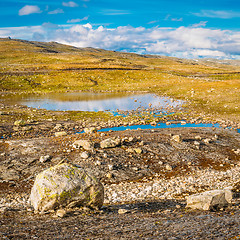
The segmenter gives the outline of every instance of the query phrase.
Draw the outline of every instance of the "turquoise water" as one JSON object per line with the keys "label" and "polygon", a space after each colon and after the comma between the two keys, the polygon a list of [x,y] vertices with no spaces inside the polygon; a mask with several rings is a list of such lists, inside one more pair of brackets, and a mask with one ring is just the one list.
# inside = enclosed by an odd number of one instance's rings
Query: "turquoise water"
{"label": "turquoise water", "polygon": [[[183,125],[180,123],[167,125],[166,123],[159,123],[156,125],[147,124],[145,125],[140,125],[124,126],[108,128],[103,128],[105,129],[98,130],[98,132],[107,132],[111,130],[112,131],[118,131],[133,130],[137,130],[142,129],[140,130],[149,129],[154,129],[171,128],[180,128],[199,127],[213,127],[218,128],[220,127],[219,124],[210,124],[198,123],[200,124],[192,123],[187,123]],[[82,132],[77,132],[80,133],[84,133]]]}
{"label": "turquoise water", "polygon": [[180,123],[176,124],[172,124],[168,125],[165,123],[158,123],[157,125],[153,125],[149,124],[145,125],[141,125],[125,126],[115,127],[111,128],[107,128],[99,130],[99,132],[105,132],[110,130],[115,131],[123,131],[129,129],[129,130],[146,129],[153,129],[170,128],[176,128],[183,127],[181,128],[196,127],[214,127],[218,128],[220,127],[219,124],[202,124],[204,123],[199,124],[191,123],[187,123],[183,125]]}

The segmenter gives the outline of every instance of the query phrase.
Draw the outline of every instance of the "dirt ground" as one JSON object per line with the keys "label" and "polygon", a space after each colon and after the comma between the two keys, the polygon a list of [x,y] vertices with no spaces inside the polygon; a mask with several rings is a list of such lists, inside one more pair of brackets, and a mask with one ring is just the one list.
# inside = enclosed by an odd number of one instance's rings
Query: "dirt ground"
{"label": "dirt ground", "polygon": [[[19,197],[22,193],[28,196],[36,174],[47,168],[56,164],[64,159],[80,165],[95,174],[105,185],[145,181],[150,182],[156,179],[173,179],[179,176],[193,174],[198,170],[212,169],[218,171],[226,171],[239,164],[240,156],[233,151],[240,148],[240,136],[238,132],[221,129],[181,128],[175,129],[138,130],[119,132],[111,132],[104,135],[100,133],[86,134],[77,134],[60,137],[51,136],[47,137],[12,139],[1,140],[1,158],[0,162],[1,170],[1,198],[8,196],[9,200]],[[139,201],[130,201],[126,203],[112,203],[104,204],[103,208],[98,211],[79,209],[68,212],[63,218],[56,217],[55,213],[47,213],[42,215],[36,214],[28,208],[7,207],[1,212],[0,219],[0,239],[240,239],[239,208],[239,199],[236,194],[232,205],[225,209],[215,212],[190,210],[185,208],[186,203],[184,194],[173,199],[169,200],[154,199]],[[83,139],[93,142],[95,146],[93,151],[88,151],[90,156],[86,159],[81,159],[80,154],[86,150],[72,148],[73,141]],[[121,146],[107,149],[101,149],[99,144],[101,140],[116,136],[124,140]],[[43,163],[39,162],[40,156],[50,155],[50,160]],[[182,142],[172,141],[172,135],[181,135]],[[111,170],[112,178],[107,177],[110,163],[113,167]],[[126,209],[127,213],[119,214],[118,209]],[[166,170],[166,163],[172,167],[172,171]],[[132,149],[141,149],[141,153],[135,153]]]}
{"label": "dirt ground", "polygon": [[116,210],[122,207],[127,207],[117,205],[104,207],[101,212],[94,213],[88,212],[84,213],[80,212],[61,218],[55,218],[49,215],[37,216],[32,213],[28,213],[19,211],[7,211],[0,219],[0,235],[1,239],[240,239],[240,229],[239,220],[240,212],[238,204],[227,210],[216,212],[186,211],[183,204],[176,210],[176,203],[181,205],[181,202],[170,201],[164,202],[146,202],[126,205],[130,212],[120,215]]}

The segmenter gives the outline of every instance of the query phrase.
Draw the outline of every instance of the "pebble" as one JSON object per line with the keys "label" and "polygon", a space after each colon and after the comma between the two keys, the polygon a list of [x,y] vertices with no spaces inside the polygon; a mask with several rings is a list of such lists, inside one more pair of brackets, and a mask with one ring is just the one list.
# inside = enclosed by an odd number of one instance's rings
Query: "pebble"
{"label": "pebble", "polygon": [[179,143],[182,142],[182,139],[180,135],[173,135],[171,139],[172,140],[173,140]]}
{"label": "pebble", "polygon": [[209,144],[211,141],[211,139],[207,138],[208,139],[203,139],[203,141],[205,144]]}
{"label": "pebble", "polygon": [[44,163],[50,160],[51,159],[50,155],[44,155],[46,156],[41,156],[39,160],[41,163]]}
{"label": "pebble", "polygon": [[196,138],[194,139],[198,140],[202,140],[202,137],[198,135],[194,137]]}
{"label": "pebble", "polygon": [[101,164],[101,163],[98,159],[95,163],[96,166],[100,166]]}
{"label": "pebble", "polygon": [[137,154],[141,154],[142,153],[142,149],[140,148],[134,148],[134,150]]}
{"label": "pebble", "polygon": [[122,209],[122,208],[118,210],[118,214],[125,214],[129,212],[130,211],[126,209]]}
{"label": "pebble", "polygon": [[147,179],[143,180],[143,182],[128,182],[117,184],[104,184],[105,192],[105,204],[114,203],[125,203],[131,201],[137,201],[162,199],[164,200],[171,199],[175,199],[176,194],[182,198],[189,195],[189,190],[193,193],[201,192],[203,188],[205,190],[224,189],[233,186],[235,182],[239,180],[240,176],[240,166],[237,166],[226,172],[208,169],[201,171],[197,171],[193,174],[185,176],[179,176],[175,178],[167,179],[154,179],[151,181]]}
{"label": "pebble", "polygon": [[165,170],[172,171],[172,166],[171,166],[168,164],[166,164],[165,168],[167,169]]}
{"label": "pebble", "polygon": [[67,211],[63,209],[60,209],[56,211],[56,217],[58,217],[62,218],[66,216],[67,215]]}
{"label": "pebble", "polygon": [[113,170],[113,165],[110,165],[109,163],[108,168],[110,171]]}
{"label": "pebble", "polygon": [[88,156],[90,156],[88,152],[84,151],[85,152],[82,152],[80,156],[82,157],[80,158],[86,159],[90,157]]}
{"label": "pebble", "polygon": [[54,135],[55,133],[55,137],[59,137],[67,135],[67,132],[63,131],[59,132],[55,132]]}
{"label": "pebble", "polygon": [[107,173],[106,176],[108,179],[112,179],[113,178],[113,174],[111,173]]}

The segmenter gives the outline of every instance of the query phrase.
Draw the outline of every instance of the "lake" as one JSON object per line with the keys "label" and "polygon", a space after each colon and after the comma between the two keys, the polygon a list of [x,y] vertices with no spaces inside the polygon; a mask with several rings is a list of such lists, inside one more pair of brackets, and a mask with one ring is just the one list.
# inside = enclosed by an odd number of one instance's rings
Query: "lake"
{"label": "lake", "polygon": [[118,93],[101,93],[83,92],[78,93],[55,93],[40,95],[23,95],[15,96],[4,100],[12,103],[16,103],[28,106],[28,107],[39,108],[50,110],[67,111],[95,111],[93,112],[102,111],[115,111],[120,110],[127,111],[131,110],[152,108],[161,109],[173,108],[180,107],[183,103],[183,101],[177,100],[177,101],[167,97],[161,97],[154,94],[140,94]]}

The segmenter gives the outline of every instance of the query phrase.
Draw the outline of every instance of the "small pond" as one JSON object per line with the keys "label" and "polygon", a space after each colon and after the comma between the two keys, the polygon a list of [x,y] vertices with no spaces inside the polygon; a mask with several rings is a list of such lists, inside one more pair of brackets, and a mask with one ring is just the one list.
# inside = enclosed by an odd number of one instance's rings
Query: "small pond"
{"label": "small pond", "polygon": [[[111,111],[115,115],[123,115],[128,114],[120,111],[129,111],[136,110],[141,115],[141,110],[145,110],[149,108],[154,109],[153,113],[157,115],[160,111],[167,114],[171,114],[171,113],[179,110],[184,102],[184,101],[177,100],[177,101],[167,97],[162,97],[152,94],[108,93],[79,92],[81,93],[55,93],[40,95],[35,94],[29,95],[18,95],[7,98],[1,97],[0,101],[6,101],[13,104],[20,104],[35,108],[40,108],[48,110],[59,111]],[[99,131],[107,131],[111,130],[116,131],[120,131],[130,129],[149,129],[164,128],[187,127],[219,127],[219,124],[192,124],[188,123],[184,125],[180,124],[174,124],[168,125],[165,123],[159,123],[155,126],[149,125],[137,125],[124,127],[108,128]],[[236,130],[240,133],[240,128]]]}
{"label": "small pond", "polygon": [[173,108],[180,107],[184,101],[175,101],[171,99],[166,97],[162,97],[152,94],[138,94],[116,93],[100,93],[82,92],[80,93],[55,93],[40,95],[24,95],[11,97],[11,99],[5,99],[5,101],[9,101],[12,103],[18,103],[23,105],[27,105],[28,107],[39,108],[50,110],[67,111],[95,111],[93,112],[102,111],[115,111],[120,110],[127,111],[139,109],[145,109],[150,107],[160,109]]}

